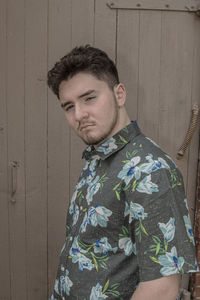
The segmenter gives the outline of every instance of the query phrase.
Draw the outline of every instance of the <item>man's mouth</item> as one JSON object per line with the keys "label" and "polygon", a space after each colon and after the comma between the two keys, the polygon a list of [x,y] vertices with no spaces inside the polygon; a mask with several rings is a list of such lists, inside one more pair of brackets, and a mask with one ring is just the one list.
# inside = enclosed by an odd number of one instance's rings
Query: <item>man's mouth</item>
{"label": "man's mouth", "polygon": [[94,126],[94,124],[88,123],[89,124],[84,124],[79,127],[79,130],[82,131],[87,129],[92,126]]}

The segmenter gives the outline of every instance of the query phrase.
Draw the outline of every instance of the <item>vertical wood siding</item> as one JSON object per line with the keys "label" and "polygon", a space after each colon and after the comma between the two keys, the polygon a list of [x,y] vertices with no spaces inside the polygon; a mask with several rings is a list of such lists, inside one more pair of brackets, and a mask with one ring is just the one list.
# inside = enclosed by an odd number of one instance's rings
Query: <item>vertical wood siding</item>
{"label": "vertical wood siding", "polygon": [[[198,156],[198,132],[196,132],[190,146],[182,160],[176,161],[176,154],[185,136],[190,121],[192,105],[200,102],[200,56],[199,19],[192,14],[181,12],[118,10],[108,8],[106,0],[46,0],[42,1],[26,0],[2,0],[0,6],[0,62],[1,66],[0,81],[0,207],[0,270],[0,299],[9,300],[45,300],[53,286],[60,250],[65,239],[65,222],[67,208],[83,163],[81,156],[84,145],[68,126],[58,100],[46,86],[46,74],[56,61],[77,45],[88,43],[104,49],[117,64],[121,81],[125,83],[127,90],[127,108],[131,119],[138,119],[141,129],[158,143],[173,157],[183,172],[192,219],[195,196],[197,160]],[[20,164],[17,170],[17,193],[11,198],[11,164],[14,160]]]}

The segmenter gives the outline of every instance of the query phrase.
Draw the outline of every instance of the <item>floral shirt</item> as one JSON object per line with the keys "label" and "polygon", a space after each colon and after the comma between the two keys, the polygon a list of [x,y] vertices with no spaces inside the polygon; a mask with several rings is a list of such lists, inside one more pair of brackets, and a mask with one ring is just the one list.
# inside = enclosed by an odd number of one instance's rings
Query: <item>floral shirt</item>
{"label": "floral shirt", "polygon": [[157,146],[153,141],[142,134],[135,120],[96,149],[91,145],[84,151],[83,156],[86,161],[75,189],[70,204],[67,219],[67,229],[66,240],[61,251],[60,261],[53,293],[49,299],[93,300],[114,299],[129,300],[140,282],[155,279],[172,274],[194,272],[198,270],[195,254],[195,248],[182,177],[177,167],[170,157]]}

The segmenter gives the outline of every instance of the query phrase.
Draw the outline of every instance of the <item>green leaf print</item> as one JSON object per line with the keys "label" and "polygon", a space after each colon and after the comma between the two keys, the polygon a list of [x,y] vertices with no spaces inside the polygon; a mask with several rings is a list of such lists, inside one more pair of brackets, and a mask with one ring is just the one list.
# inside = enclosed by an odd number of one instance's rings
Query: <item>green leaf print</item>
{"label": "green leaf print", "polygon": [[104,294],[108,288],[109,284],[110,281],[108,280],[105,285],[102,293]]}
{"label": "green leaf print", "polygon": [[150,256],[150,258],[153,262],[158,263],[160,262],[158,261],[157,258]]}

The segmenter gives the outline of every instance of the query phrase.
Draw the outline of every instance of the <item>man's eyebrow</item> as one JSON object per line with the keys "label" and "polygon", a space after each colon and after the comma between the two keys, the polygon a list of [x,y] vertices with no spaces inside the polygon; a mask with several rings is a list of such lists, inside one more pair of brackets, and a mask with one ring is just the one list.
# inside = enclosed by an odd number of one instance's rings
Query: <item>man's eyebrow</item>
{"label": "man's eyebrow", "polygon": [[[80,99],[93,93],[97,91],[94,90],[89,90],[84,93],[78,96],[79,100]],[[68,101],[61,103],[61,107],[63,108],[72,103],[71,101]]]}
{"label": "man's eyebrow", "polygon": [[94,90],[89,90],[79,96],[78,97],[79,99],[89,95],[93,93],[94,92],[96,91]]}

